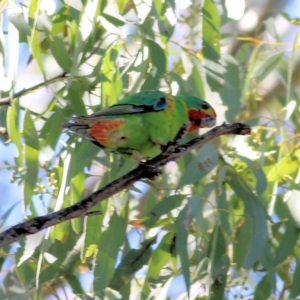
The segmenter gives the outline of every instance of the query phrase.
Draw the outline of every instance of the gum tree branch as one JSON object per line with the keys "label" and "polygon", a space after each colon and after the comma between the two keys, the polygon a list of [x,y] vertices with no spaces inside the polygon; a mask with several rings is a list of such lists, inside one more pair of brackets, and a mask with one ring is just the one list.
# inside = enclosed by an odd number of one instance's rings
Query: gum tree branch
{"label": "gum tree branch", "polygon": [[16,98],[18,98],[27,94],[34,92],[39,89],[49,85],[62,79],[66,78],[67,73],[63,73],[59,75],[52,78],[48,80],[46,80],[36,85],[26,89],[24,89],[20,91],[15,93],[11,96],[7,97],[4,97],[0,99],[0,106],[5,105],[10,105],[11,101]]}
{"label": "gum tree branch", "polygon": [[192,150],[203,146],[217,137],[228,134],[239,135],[246,135],[251,133],[251,127],[243,123],[236,123],[232,124],[224,124],[215,128],[183,145],[178,145],[180,139],[184,131],[185,127],[179,132],[175,140],[168,145],[160,155],[141,164],[131,171],[123,176],[117,179],[90,195],[86,197],[79,202],[71,206],[43,216],[36,217],[11,227],[0,234],[0,247],[7,245],[20,240],[26,236],[36,233],[46,228],[50,227],[68,220],[89,215],[89,211],[92,207],[124,189],[128,188],[137,181],[143,178],[153,178],[161,172],[160,167],[164,166],[169,161],[177,159]]}
{"label": "gum tree branch", "polygon": [[0,135],[5,136],[3,137],[8,138],[8,133],[6,128],[4,127],[0,127]]}

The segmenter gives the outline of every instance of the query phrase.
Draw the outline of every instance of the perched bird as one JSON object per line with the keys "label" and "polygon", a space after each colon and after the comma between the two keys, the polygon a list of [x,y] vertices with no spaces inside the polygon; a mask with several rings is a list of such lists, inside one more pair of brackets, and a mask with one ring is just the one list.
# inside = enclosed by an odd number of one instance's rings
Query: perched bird
{"label": "perched bird", "polygon": [[160,91],[143,91],[134,95],[125,98],[114,105],[103,109],[91,115],[87,116],[74,117],[67,123],[63,125],[63,127],[77,134],[86,138],[98,146],[105,149],[139,161],[143,159],[155,157],[162,152],[161,147],[167,145],[170,141],[174,140],[177,134],[184,124],[187,124],[187,131],[191,132],[204,127],[211,127],[215,125],[216,121],[216,114],[213,108],[206,102],[194,96],[172,96]]}

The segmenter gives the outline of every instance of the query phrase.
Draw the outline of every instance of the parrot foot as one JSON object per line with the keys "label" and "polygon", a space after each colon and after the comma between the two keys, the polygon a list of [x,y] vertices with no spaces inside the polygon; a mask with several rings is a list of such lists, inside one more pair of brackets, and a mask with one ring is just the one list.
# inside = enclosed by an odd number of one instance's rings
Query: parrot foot
{"label": "parrot foot", "polygon": [[188,124],[184,124],[180,129],[174,139],[175,140],[170,141],[167,145],[162,145],[161,148],[163,154],[166,154],[173,153],[178,146],[180,145],[180,141],[182,138],[184,134],[188,127]]}

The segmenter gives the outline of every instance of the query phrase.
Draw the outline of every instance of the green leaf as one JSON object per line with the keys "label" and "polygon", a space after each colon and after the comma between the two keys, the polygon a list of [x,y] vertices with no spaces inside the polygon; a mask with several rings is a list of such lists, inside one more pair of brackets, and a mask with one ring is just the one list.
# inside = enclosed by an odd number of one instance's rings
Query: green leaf
{"label": "green leaf", "polygon": [[64,71],[65,72],[69,72],[71,68],[72,64],[69,53],[67,52],[65,47],[65,43],[61,37],[57,35],[49,39],[50,47],[53,56],[58,64]]}
{"label": "green leaf", "polygon": [[181,188],[186,185],[194,183],[198,181],[205,176],[218,165],[218,153],[216,147],[212,144],[207,144],[200,149],[199,153],[187,166],[185,171],[179,181],[178,188]]}
{"label": "green leaf", "polygon": [[251,238],[253,235],[253,222],[251,218],[249,216],[245,215],[241,225],[239,226],[238,227],[234,243],[234,253],[233,260],[236,264],[237,269],[240,269],[244,264],[247,256],[248,248],[250,244],[251,240]]}
{"label": "green leaf", "polygon": [[[14,25],[21,35],[28,36],[30,36],[31,31],[29,26],[25,19],[23,14],[19,6],[15,5],[13,7],[8,9],[8,15],[9,19],[13,25]],[[26,40],[24,36],[21,40]]]}
{"label": "green leaf", "polygon": [[60,33],[64,33],[66,29],[66,23],[68,19],[69,9],[69,7],[67,6],[62,6],[60,10],[54,15],[54,17],[51,30],[51,35],[54,36]]}
{"label": "green leaf", "polygon": [[258,284],[255,290],[254,296],[253,300],[264,300],[269,299],[269,298],[271,294],[271,284],[269,280],[267,275],[266,274]]}
{"label": "green leaf", "polygon": [[84,87],[82,86],[80,82],[76,81],[73,81],[70,85],[69,90],[68,88],[68,93],[65,98],[69,100],[72,106],[72,111],[73,113],[78,115],[82,115],[86,114],[86,111],[85,106],[83,100],[83,95],[85,91]]}
{"label": "green leaf", "polygon": [[153,90],[158,89],[160,85],[160,81],[166,71],[166,62],[167,64],[165,52],[163,50],[157,43],[151,40],[147,39],[146,39],[142,42],[148,47],[149,51],[149,57],[148,59],[151,64],[151,68],[147,75],[146,79],[141,88],[141,92],[143,90]]}
{"label": "green leaf", "polygon": [[250,240],[248,249],[245,261],[243,267],[247,269],[251,268],[253,265],[259,258],[264,250],[268,238],[267,223],[266,225],[267,214],[264,207],[261,202],[258,196],[253,193],[250,188],[241,177],[237,174],[233,170],[228,168],[226,175],[230,177],[228,183],[234,191],[237,196],[244,202],[245,208],[245,215],[251,218],[253,226],[253,233]]}
{"label": "green leaf", "polygon": [[173,195],[171,196],[166,198],[161,201],[152,208],[143,219],[142,224],[147,227],[150,228],[156,226],[161,217],[181,205],[183,200],[186,196],[184,195]]}
{"label": "green leaf", "polygon": [[224,54],[222,57],[222,64],[225,65],[225,71],[224,76],[225,80],[223,88],[221,92],[221,97],[224,104],[229,108],[226,112],[226,119],[230,122],[234,120],[241,108],[241,104],[240,100],[241,96],[241,89],[240,76],[239,65],[237,61],[232,56],[228,54]]}
{"label": "green leaf", "polygon": [[29,110],[25,113],[24,124],[24,128],[25,150],[25,157],[26,173],[24,179],[24,200],[27,205],[31,203],[32,198],[37,181],[38,176],[39,164],[39,144],[37,132],[34,124]]}
{"label": "green leaf", "polygon": [[140,249],[131,249],[125,256],[120,264],[117,268],[111,281],[108,286],[118,291],[126,284],[131,280],[134,275],[134,273],[141,269],[144,265],[148,264],[149,259],[152,253],[151,247],[156,241],[156,235],[144,241]]}
{"label": "green leaf", "polygon": [[8,134],[10,138],[16,146],[18,150],[18,153],[16,161],[17,161],[19,167],[23,167],[23,147],[21,139],[21,133],[19,123],[19,119],[20,109],[19,100],[14,100],[16,101],[13,101],[11,106],[8,109],[7,114],[7,118]]}
{"label": "green leaf", "polygon": [[276,249],[274,258],[273,263],[274,266],[276,266],[284,261],[292,252],[295,246],[298,239],[299,233],[299,229],[296,225],[294,221],[295,220],[290,219],[289,221],[285,223],[285,230],[283,234],[282,238],[277,248]]}
{"label": "green leaf", "polygon": [[116,26],[122,26],[127,23],[125,18],[122,16],[118,14],[108,14],[103,12],[102,15],[106,20]]}
{"label": "green leaf", "polygon": [[203,25],[202,29],[203,41],[203,57],[218,64],[220,57],[220,25],[221,21],[218,9],[214,1],[212,0],[205,0],[203,10]]}
{"label": "green leaf", "polygon": [[285,53],[286,52],[281,52],[274,55],[270,56],[269,56],[264,60],[262,64],[258,66],[256,70],[254,72],[254,77],[258,83],[259,82],[266,78],[266,76],[270,74],[279,63],[284,55]]}
{"label": "green leaf", "polygon": [[178,216],[176,224],[176,249],[180,258],[181,265],[187,292],[189,292],[190,284],[190,279],[189,264],[187,247],[188,231],[188,227],[190,222],[191,212],[191,207],[187,204],[183,210],[182,210]]}
{"label": "green leaf", "polygon": [[214,281],[220,274],[221,274],[225,275],[229,266],[230,265],[224,265],[224,262],[223,257],[226,253],[227,249],[227,244],[222,228],[218,225],[216,225],[211,235],[211,239],[210,239],[207,252],[207,256],[210,260],[211,262],[210,275]]}
{"label": "green leaf", "polygon": [[209,274],[213,282],[210,295],[212,300],[222,299],[226,285],[227,273],[230,265],[230,261],[226,253],[227,249],[227,244],[222,228],[218,225],[216,225],[210,239],[207,252],[207,257],[209,257],[211,263],[210,268]]}
{"label": "green leaf", "polygon": [[66,119],[62,112],[61,108],[55,107],[53,110],[51,115],[46,121],[40,132],[40,138],[44,139],[45,143],[51,147],[54,150],[57,143],[62,132],[62,129],[60,125],[66,122]]}
{"label": "green leaf", "polygon": [[122,47],[122,44],[117,44],[107,50],[103,59],[102,68],[101,72],[108,80],[102,83],[101,94],[101,101],[102,107],[110,106],[117,103],[119,99],[122,92],[123,83],[120,77],[120,73],[119,68],[117,68],[116,62],[120,51]]}
{"label": "green leaf", "polygon": [[98,249],[98,253],[96,259],[96,265],[94,271],[94,280],[93,285],[95,294],[99,295],[108,285],[112,279],[114,274],[114,268],[120,247],[124,241],[126,227],[124,223],[122,218],[118,216],[115,211],[111,217],[108,229],[102,233],[99,244]]}
{"label": "green leaf", "polygon": [[290,293],[289,297],[291,298],[295,298],[300,295],[300,283],[299,285],[300,279],[300,263],[299,256],[296,261],[297,262],[295,272],[294,270],[293,278],[292,287],[291,285]]}
{"label": "green leaf", "polygon": [[[72,176],[70,187],[70,203],[73,204],[77,203],[83,199],[85,190],[85,181],[86,175],[82,172],[78,172],[73,178]],[[82,221],[78,218],[71,220],[73,230],[78,234],[81,232],[82,228]]]}
{"label": "green leaf", "polygon": [[147,299],[149,295],[150,291],[149,284],[159,282],[159,276],[164,267],[174,254],[175,246],[175,241],[176,235],[172,232],[168,232],[163,238],[159,245],[158,245],[150,259],[148,271],[145,279],[144,284],[142,291],[142,298]]}
{"label": "green leaf", "polygon": [[83,4],[81,0],[64,0],[65,3],[76,10],[81,12],[83,9]]}
{"label": "green leaf", "polygon": [[84,221],[84,231],[85,237],[84,242],[84,246],[82,250],[81,257],[82,260],[85,261],[87,257],[91,257],[98,249],[98,246],[100,242],[100,238],[102,233],[100,229],[101,229],[103,220],[104,218],[107,207],[107,201],[103,201],[101,202],[92,208],[97,211],[97,210],[102,211],[102,214],[97,216],[86,217]]}
{"label": "green leaf", "polygon": [[64,277],[72,289],[73,293],[76,295],[84,295],[86,296],[83,288],[79,279],[75,275],[71,274],[68,274],[64,276]]}
{"label": "green leaf", "polygon": [[193,219],[197,219],[200,208],[202,206],[202,202],[200,196],[194,196],[189,198],[188,202],[184,208],[181,211],[178,216],[176,223],[176,249],[178,254],[180,258],[181,265],[186,287],[187,292],[189,293],[190,285],[190,276],[189,265],[190,265],[188,257],[188,246],[187,242],[189,231],[189,225]]}
{"label": "green leaf", "polygon": [[256,190],[257,194],[262,194],[265,190],[267,188],[268,184],[267,178],[264,172],[261,168],[257,166],[257,163],[250,159],[244,156],[239,155],[235,156],[240,159],[242,161],[246,162],[248,167],[250,168],[253,175],[255,176],[256,180]]}
{"label": "green leaf", "polygon": [[37,30],[36,29],[32,29],[29,45],[30,45],[32,55],[36,61],[42,73],[45,74],[44,62],[43,59],[42,54],[42,50],[41,43],[39,39],[39,34]]}
{"label": "green leaf", "polygon": [[267,175],[268,182],[280,180],[278,181],[283,181],[286,179],[287,175],[290,175],[296,172],[298,169],[300,161],[300,149],[298,149],[294,151],[294,153],[289,154],[282,158],[280,161],[276,162]]}
{"label": "green leaf", "polygon": [[203,80],[202,75],[197,65],[198,62],[196,63],[194,58],[193,63],[194,61],[192,71],[190,76],[188,79],[188,81],[191,86],[191,94],[196,95],[203,99],[205,99],[205,86]]}
{"label": "green leaf", "polygon": [[226,191],[224,186],[222,186],[222,188],[218,195],[217,201],[217,205],[219,214],[220,224],[228,235],[230,235],[231,231],[230,225],[229,222],[230,212],[227,201],[226,196]]}
{"label": "green leaf", "polygon": [[[173,8],[169,7],[168,6],[168,2],[164,2],[161,0],[155,0],[153,1],[153,5],[155,16],[156,21],[157,19],[160,34],[162,42],[166,44],[169,39],[172,35],[174,31],[175,23],[176,25],[174,10],[173,12]],[[172,25],[166,16],[167,8],[170,15],[171,11],[174,15],[174,24]]]}

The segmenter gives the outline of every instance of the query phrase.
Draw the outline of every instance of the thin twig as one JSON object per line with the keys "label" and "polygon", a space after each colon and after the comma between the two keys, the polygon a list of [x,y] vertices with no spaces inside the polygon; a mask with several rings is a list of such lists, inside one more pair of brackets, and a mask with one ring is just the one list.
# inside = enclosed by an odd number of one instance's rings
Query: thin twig
{"label": "thin twig", "polygon": [[[152,178],[161,172],[159,168],[166,164],[169,161],[177,159],[192,150],[203,146],[218,136],[227,134],[242,135],[250,134],[251,128],[249,125],[241,123],[236,123],[232,124],[223,124],[212,129],[203,135],[183,145],[174,146],[174,142],[170,143],[170,146],[165,148],[162,154],[141,164],[136,168],[118,179],[114,181],[75,204],[71,206],[49,214],[44,216],[37,217],[16,225],[6,230],[0,234],[0,247],[10,244],[19,240],[28,235],[36,233],[44,229],[69,220],[87,215],[87,213],[92,207],[124,189],[128,188],[135,182],[143,178]],[[179,138],[182,130],[178,134]]]}
{"label": "thin twig", "polygon": [[3,137],[8,138],[8,133],[7,128],[3,127],[0,127],[0,135],[5,136]]}
{"label": "thin twig", "polygon": [[48,85],[58,81],[66,77],[67,73],[66,74],[65,72],[61,74],[48,80],[46,80],[36,85],[26,89],[24,89],[16,93],[15,93],[10,97],[5,97],[0,99],[0,106],[5,105],[10,105],[10,103],[13,99],[18,98],[25,95],[35,91],[44,87]]}

